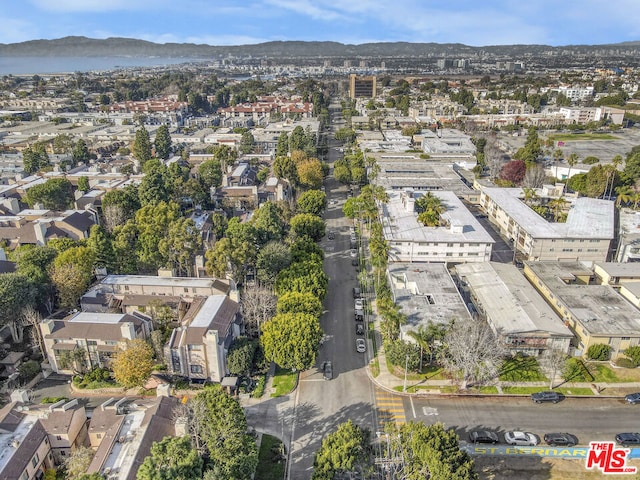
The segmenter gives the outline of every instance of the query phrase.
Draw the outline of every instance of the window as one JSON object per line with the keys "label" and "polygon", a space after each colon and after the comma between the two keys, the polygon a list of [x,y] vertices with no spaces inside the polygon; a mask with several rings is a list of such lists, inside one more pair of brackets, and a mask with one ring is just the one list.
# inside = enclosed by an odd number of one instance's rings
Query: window
{"label": "window", "polygon": [[630,340],[630,337],[621,337],[621,340],[624,341],[626,340]]}
{"label": "window", "polygon": [[447,247],[453,247],[453,243],[447,243]]}
{"label": "window", "polygon": [[39,462],[39,457],[37,453],[36,453],[32,459],[31,463],[34,468],[36,467]]}
{"label": "window", "polygon": [[102,438],[102,434],[100,433],[99,432],[96,436],[97,439],[101,439]]}
{"label": "window", "polygon": [[202,374],[203,370],[201,365],[191,365],[190,368],[191,373],[194,374]]}
{"label": "window", "polygon": [[58,435],[56,436],[56,440],[60,441],[61,439],[62,441],[62,436]]}
{"label": "window", "polygon": [[189,291],[188,287],[184,287],[183,289],[184,293],[188,293]]}
{"label": "window", "polygon": [[129,286],[127,285],[125,285],[124,288],[125,291],[129,291]]}
{"label": "window", "polygon": [[66,452],[65,450],[61,450],[60,452],[61,456],[66,456]]}
{"label": "window", "polygon": [[452,252],[447,252],[446,255],[447,256],[449,257],[452,256]]}
{"label": "window", "polygon": [[188,350],[191,351],[201,351],[203,346],[195,344],[191,344],[189,345],[188,346]]}
{"label": "window", "polygon": [[29,478],[29,476],[27,472],[26,471],[21,475],[20,480],[28,480]]}

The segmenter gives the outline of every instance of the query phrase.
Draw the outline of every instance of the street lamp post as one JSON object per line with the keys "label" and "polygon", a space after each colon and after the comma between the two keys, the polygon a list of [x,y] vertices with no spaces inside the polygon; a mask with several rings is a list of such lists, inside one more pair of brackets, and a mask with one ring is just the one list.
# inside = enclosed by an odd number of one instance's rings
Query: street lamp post
{"label": "street lamp post", "polygon": [[405,370],[404,379],[403,392],[405,392],[406,394],[407,384],[407,376],[408,362],[409,356],[407,353],[405,361]]}

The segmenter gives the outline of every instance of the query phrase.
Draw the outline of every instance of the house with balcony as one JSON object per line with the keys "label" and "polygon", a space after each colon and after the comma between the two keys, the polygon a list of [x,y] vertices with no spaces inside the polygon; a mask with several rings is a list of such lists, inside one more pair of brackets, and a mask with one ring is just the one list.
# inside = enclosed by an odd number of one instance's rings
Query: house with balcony
{"label": "house with balcony", "polygon": [[99,367],[108,368],[113,357],[119,350],[127,348],[127,341],[138,339],[148,339],[153,326],[151,319],[138,312],[132,314],[87,312],[77,312],[60,319],[51,316],[39,323],[47,358],[53,370],[57,373],[72,374],[74,370],[91,369]]}
{"label": "house with balcony", "polygon": [[455,269],[458,285],[463,296],[474,308],[482,319],[486,320],[494,333],[512,354],[520,353],[531,356],[539,356],[550,350],[568,354],[573,334],[564,324],[562,320],[537,292],[514,265],[492,262],[456,265]]}

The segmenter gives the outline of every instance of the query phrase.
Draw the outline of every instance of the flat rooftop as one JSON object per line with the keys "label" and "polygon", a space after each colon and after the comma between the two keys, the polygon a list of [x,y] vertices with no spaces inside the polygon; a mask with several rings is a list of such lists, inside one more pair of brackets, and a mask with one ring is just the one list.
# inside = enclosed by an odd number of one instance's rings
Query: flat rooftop
{"label": "flat rooftop", "polygon": [[219,280],[208,278],[184,277],[169,277],[153,276],[131,275],[107,275],[100,283],[104,285],[136,285],[159,286],[184,287],[209,288],[213,285],[214,280],[219,282]]}
{"label": "flat rooftop", "polygon": [[[434,242],[438,243],[449,242],[464,242],[493,244],[494,240],[486,231],[471,212],[466,208],[462,202],[453,192],[445,191],[431,192],[441,200],[446,210],[440,217],[452,226],[460,227],[459,233],[450,227],[426,227],[417,220],[417,213],[413,211],[408,211],[403,204],[401,197],[405,192],[393,191],[387,191],[390,200],[381,206],[383,218],[383,233],[386,240],[391,241]],[[414,191],[413,196],[417,198],[426,192]]]}
{"label": "flat rooftop", "polygon": [[640,263],[632,262],[628,263],[612,262],[596,262],[595,265],[601,268],[608,274],[613,277],[640,277]]}
{"label": "flat rooftop", "polygon": [[461,281],[465,282],[478,300],[491,322],[493,329],[498,331],[502,334],[523,334],[539,332],[546,332],[556,335],[572,337],[573,335],[558,316],[514,265],[488,262],[486,263],[473,263],[457,265],[456,271]]}
{"label": "flat rooftop", "polygon": [[614,201],[602,200],[585,197],[580,197],[574,200],[571,206],[565,223],[555,223],[546,221],[521,200],[524,196],[522,188],[483,188],[482,192],[492,199],[500,208],[522,228],[535,238],[574,238],[597,239],[612,239],[614,235]]}
{"label": "flat rooftop", "polygon": [[613,287],[605,285],[589,285],[578,283],[577,275],[590,275],[591,271],[578,262],[565,263],[545,262],[525,262],[526,266],[542,281],[555,297],[565,304],[586,331],[595,336],[640,336],[640,315],[639,310],[625,300]]}
{"label": "flat rooftop", "polygon": [[415,330],[422,325],[428,325],[431,321],[435,324],[447,325],[453,319],[470,319],[469,313],[445,265],[441,263],[390,263],[387,270],[394,299],[407,318],[407,324],[400,326],[403,334],[409,331]]}

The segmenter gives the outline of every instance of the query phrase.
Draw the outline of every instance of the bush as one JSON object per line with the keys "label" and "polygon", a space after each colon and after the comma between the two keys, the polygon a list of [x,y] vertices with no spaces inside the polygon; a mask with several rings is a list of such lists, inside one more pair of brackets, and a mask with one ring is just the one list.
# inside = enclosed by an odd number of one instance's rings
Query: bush
{"label": "bush", "polygon": [[393,365],[404,369],[406,364],[407,369],[413,371],[418,371],[420,364],[420,350],[418,346],[414,344],[400,340],[391,340],[384,343],[385,354],[388,361]]}
{"label": "bush", "polygon": [[587,351],[587,357],[592,360],[601,361],[609,360],[612,347],[606,344],[594,344],[589,347]]}
{"label": "bush", "polygon": [[263,396],[265,390],[266,382],[266,375],[261,375],[258,380],[257,384],[251,395],[252,398],[259,398]]}
{"label": "bush", "polygon": [[640,365],[640,346],[632,346],[623,351],[624,355],[630,359],[634,364],[634,366],[636,366]]}
{"label": "bush", "polygon": [[588,156],[582,160],[582,163],[587,165],[591,165],[599,162],[599,159],[596,157],[592,156]]}
{"label": "bush", "polygon": [[72,381],[73,385],[80,389],[91,389],[108,388],[116,386],[115,382],[112,378],[111,372],[106,369],[98,367],[83,375],[78,375],[74,376]]}
{"label": "bush", "polygon": [[637,366],[634,361],[628,358],[624,357],[620,357],[616,359],[615,364],[616,366],[624,368],[636,368]]}
{"label": "bush", "polygon": [[22,382],[27,382],[31,380],[36,377],[36,376],[41,370],[40,364],[34,360],[30,360],[20,365],[18,368],[19,377]]}
{"label": "bush", "polygon": [[68,401],[69,399],[66,397],[44,397],[41,401],[42,404],[53,404],[58,402],[62,400]]}

